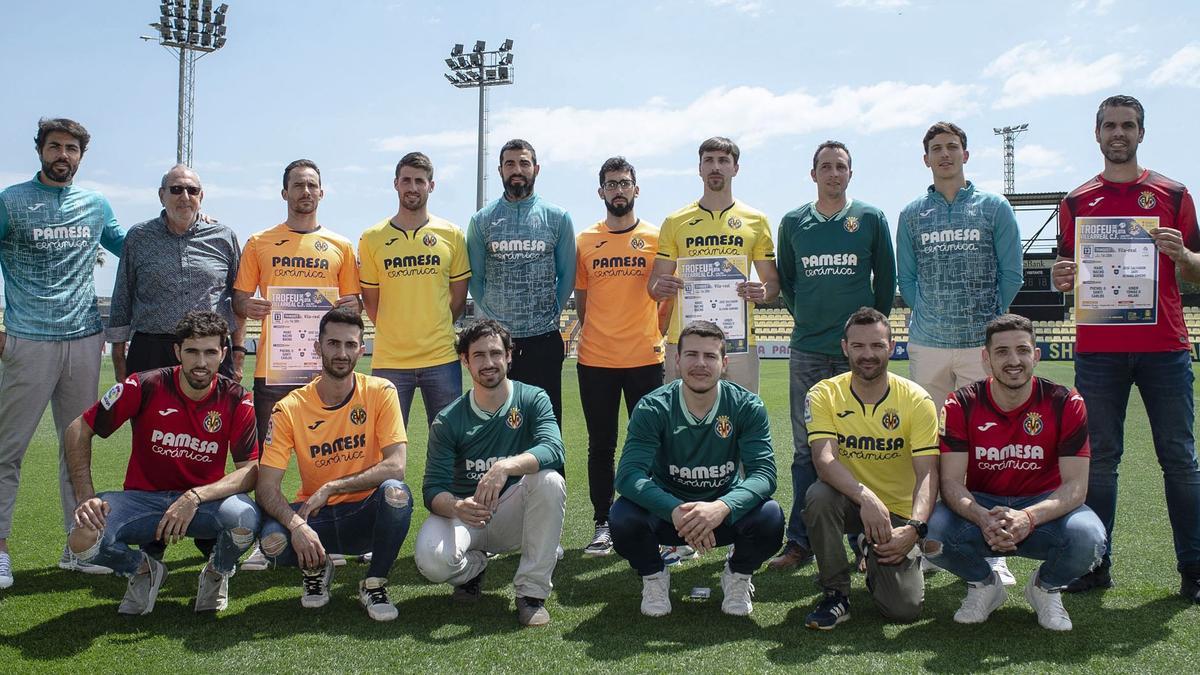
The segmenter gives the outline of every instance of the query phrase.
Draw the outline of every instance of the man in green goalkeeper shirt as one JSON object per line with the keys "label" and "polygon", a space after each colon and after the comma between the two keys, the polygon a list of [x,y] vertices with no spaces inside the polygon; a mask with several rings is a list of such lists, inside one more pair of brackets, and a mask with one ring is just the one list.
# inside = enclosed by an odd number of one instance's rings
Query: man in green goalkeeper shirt
{"label": "man in green goalkeeper shirt", "polygon": [[489,554],[518,549],[522,555],[514,580],[518,618],[523,626],[545,625],[551,620],[544,603],[550,592],[565,513],[565,484],[561,473],[565,451],[549,397],[543,389],[507,378],[512,359],[512,337],[500,323],[485,319],[466,328],[458,338],[456,349],[475,386],[439,413],[431,426],[423,490],[424,503],[431,512],[418,533],[414,558],[421,573],[432,582],[454,584],[453,600],[463,602],[478,601]]}
{"label": "man in green goalkeeper shirt", "polygon": [[630,418],[627,437],[614,483],[621,496],[610,509],[610,525],[615,550],[643,577],[642,614],[662,617],[670,612],[670,573],[659,554],[659,544],[688,545],[701,552],[735,543],[721,576],[723,613],[742,617],[752,613],[752,575],[780,546],[785,523],[781,507],[770,497],[776,487],[776,470],[766,410],[759,396],[721,377],[727,366],[724,333],[714,324],[698,320],[681,331],[675,357],[680,378],[643,397]]}

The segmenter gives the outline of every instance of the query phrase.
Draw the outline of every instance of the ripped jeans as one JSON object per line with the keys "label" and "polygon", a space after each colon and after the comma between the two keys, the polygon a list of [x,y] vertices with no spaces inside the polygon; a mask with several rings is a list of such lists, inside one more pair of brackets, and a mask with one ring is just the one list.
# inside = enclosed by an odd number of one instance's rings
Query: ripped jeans
{"label": "ripped jeans", "polygon": [[[155,536],[158,525],[167,510],[183,493],[174,491],[113,491],[97,495],[110,506],[105,527],[96,543],[87,550],[76,555],[85,562],[111,568],[117,575],[129,577],[135,574],[142,561],[142,551],[131,549],[130,545],[146,546],[156,541]],[[232,574],[239,558],[253,543],[260,525],[260,512],[254,501],[245,494],[236,494],[217,501],[204,502],[197,510],[186,531],[186,536],[199,540],[215,540],[211,561],[215,571],[226,576]]]}

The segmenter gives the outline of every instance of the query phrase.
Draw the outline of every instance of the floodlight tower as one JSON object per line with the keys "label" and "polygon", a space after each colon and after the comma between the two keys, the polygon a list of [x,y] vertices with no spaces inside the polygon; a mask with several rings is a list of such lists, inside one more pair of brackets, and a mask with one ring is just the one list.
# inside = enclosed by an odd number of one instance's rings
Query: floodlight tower
{"label": "floodlight tower", "polygon": [[158,32],[159,36],[142,36],[143,39],[156,41],[165,48],[177,51],[179,64],[177,139],[177,162],[191,167],[192,161],[193,117],[195,64],[198,59],[223,47],[226,42],[226,16],[228,5],[223,3],[213,10],[213,0],[161,0],[159,22],[149,25]]}
{"label": "floodlight tower", "polygon": [[1028,130],[1028,122],[1015,126],[1008,126],[1001,128],[994,128],[994,133],[1003,137],[1004,151],[1004,194],[1015,194],[1015,173],[1014,169],[1015,147],[1015,140],[1017,135]]}
{"label": "floodlight tower", "polygon": [[451,72],[443,74],[451,84],[460,89],[479,88],[477,199],[476,209],[482,208],[486,199],[487,108],[487,87],[512,84],[515,70],[513,66],[512,40],[506,38],[498,50],[487,51],[485,41],[477,40],[470,54],[464,54],[464,44],[455,44],[445,62]]}

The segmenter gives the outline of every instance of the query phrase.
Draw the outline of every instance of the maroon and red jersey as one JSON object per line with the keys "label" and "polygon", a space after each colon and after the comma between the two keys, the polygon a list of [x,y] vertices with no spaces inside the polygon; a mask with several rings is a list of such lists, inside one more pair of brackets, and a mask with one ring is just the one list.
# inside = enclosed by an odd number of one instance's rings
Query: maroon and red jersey
{"label": "maroon and red jersey", "polygon": [[968,490],[1000,496],[1030,496],[1049,492],[1060,487],[1059,457],[1090,457],[1086,410],[1082,397],[1074,390],[1041,378],[1034,377],[1031,396],[1021,407],[1005,413],[991,398],[991,377],[950,393],[942,412],[940,447],[942,453],[969,452],[966,486]]}
{"label": "maroon and red jersey", "polygon": [[123,382],[113,385],[103,397],[84,413],[83,419],[98,436],[106,438],[127,421],[132,420],[133,442],[124,485],[125,490],[158,491],[181,491],[215,482],[225,475],[228,455],[236,462],[256,460],[259,453],[252,397],[243,387],[224,376],[216,376],[207,396],[198,402],[187,397],[179,387],[180,366],[134,373]]}
{"label": "maroon and red jersey", "polygon": [[[1146,169],[1137,180],[1127,183],[1110,182],[1099,175],[1072,191],[1061,203],[1059,215],[1059,255],[1065,258],[1075,258],[1076,217],[1124,217],[1135,218],[1158,217],[1159,227],[1180,230],[1185,247],[1193,252],[1200,251],[1200,243],[1195,206],[1186,186],[1155,172]],[[1158,297],[1156,323],[1123,325],[1078,325],[1076,331],[1076,350],[1080,352],[1164,352],[1190,349],[1177,282],[1174,262],[1166,254],[1159,253]]]}

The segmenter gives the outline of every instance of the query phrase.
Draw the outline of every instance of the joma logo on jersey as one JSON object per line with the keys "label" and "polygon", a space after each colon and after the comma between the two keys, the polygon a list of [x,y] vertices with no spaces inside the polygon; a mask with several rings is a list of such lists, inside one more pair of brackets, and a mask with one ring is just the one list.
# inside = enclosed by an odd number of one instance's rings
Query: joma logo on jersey
{"label": "joma logo on jersey", "polygon": [[980,241],[982,237],[981,231],[976,228],[959,228],[936,231],[926,232],[921,234],[921,245],[929,244],[944,243],[967,241]]}
{"label": "joma logo on jersey", "polygon": [[514,405],[508,412],[506,416],[506,425],[515,430],[520,427],[523,421],[523,416],[520,410]]}
{"label": "joma logo on jersey", "polygon": [[986,448],[977,446],[975,450],[975,460],[1002,461],[1010,459],[1018,459],[1039,460],[1044,459],[1045,453],[1044,449],[1041,445],[1011,444],[1001,448],[991,447]]}
{"label": "joma logo on jersey", "polygon": [[436,254],[422,254],[420,255],[412,255],[400,257],[384,258],[384,270],[396,268],[404,268],[420,266],[440,266],[440,256]]}
{"label": "joma logo on jersey", "polygon": [[545,252],[547,249],[547,242],[543,240],[502,240],[489,242],[489,248],[492,253],[519,252]]}
{"label": "joma logo on jersey", "polygon": [[211,410],[206,416],[203,423],[203,426],[206,431],[210,433],[216,433],[222,428],[222,419],[220,413],[215,410]]}
{"label": "joma logo on jersey", "polygon": [[272,256],[272,267],[281,268],[296,268],[329,270],[329,261],[323,258],[317,258],[297,256]]}
{"label": "joma logo on jersey", "polygon": [[725,415],[719,415],[714,422],[714,431],[722,439],[728,438],[732,432],[733,426],[729,417]]}
{"label": "joma logo on jersey", "polygon": [[717,479],[724,478],[732,474],[736,470],[736,466],[734,462],[730,461],[720,465],[691,467],[685,466],[681,467],[673,464],[669,466],[669,475],[677,478],[686,480],[701,479]]}
{"label": "joma logo on jersey", "polygon": [[206,441],[186,433],[170,433],[156,429],[152,432],[151,443],[174,449],[184,449],[209,454],[214,454],[218,452],[218,443],[214,441]]}
{"label": "joma logo on jersey", "polygon": [[700,247],[723,246],[733,246],[740,247],[744,246],[744,240],[742,236],[721,234],[722,235],[713,235],[689,237],[685,238],[685,248]]}
{"label": "joma logo on jersey", "polygon": [[825,254],[804,256],[800,259],[805,267],[834,266],[856,266],[858,263],[858,258],[856,254],[848,253],[837,253],[833,254]]}
{"label": "joma logo on jersey", "polygon": [[330,455],[347,450],[366,447],[367,443],[367,437],[365,433],[345,436],[338,438],[331,442],[310,445],[310,457],[313,458]]}
{"label": "joma logo on jersey", "polygon": [[1027,435],[1034,436],[1040,434],[1044,427],[1042,417],[1039,413],[1031,411],[1025,417],[1022,426]]}
{"label": "joma logo on jersey", "polygon": [[593,259],[592,269],[625,268],[646,268],[646,258],[639,256],[612,256],[614,257],[600,258]]}
{"label": "joma logo on jersey", "polygon": [[1140,207],[1146,210],[1153,209],[1157,203],[1156,197],[1152,191],[1143,191],[1139,194],[1138,203]]}
{"label": "joma logo on jersey", "polygon": [[42,241],[68,239],[91,238],[91,231],[89,226],[58,226],[56,227],[34,228],[30,229],[32,241]]}

